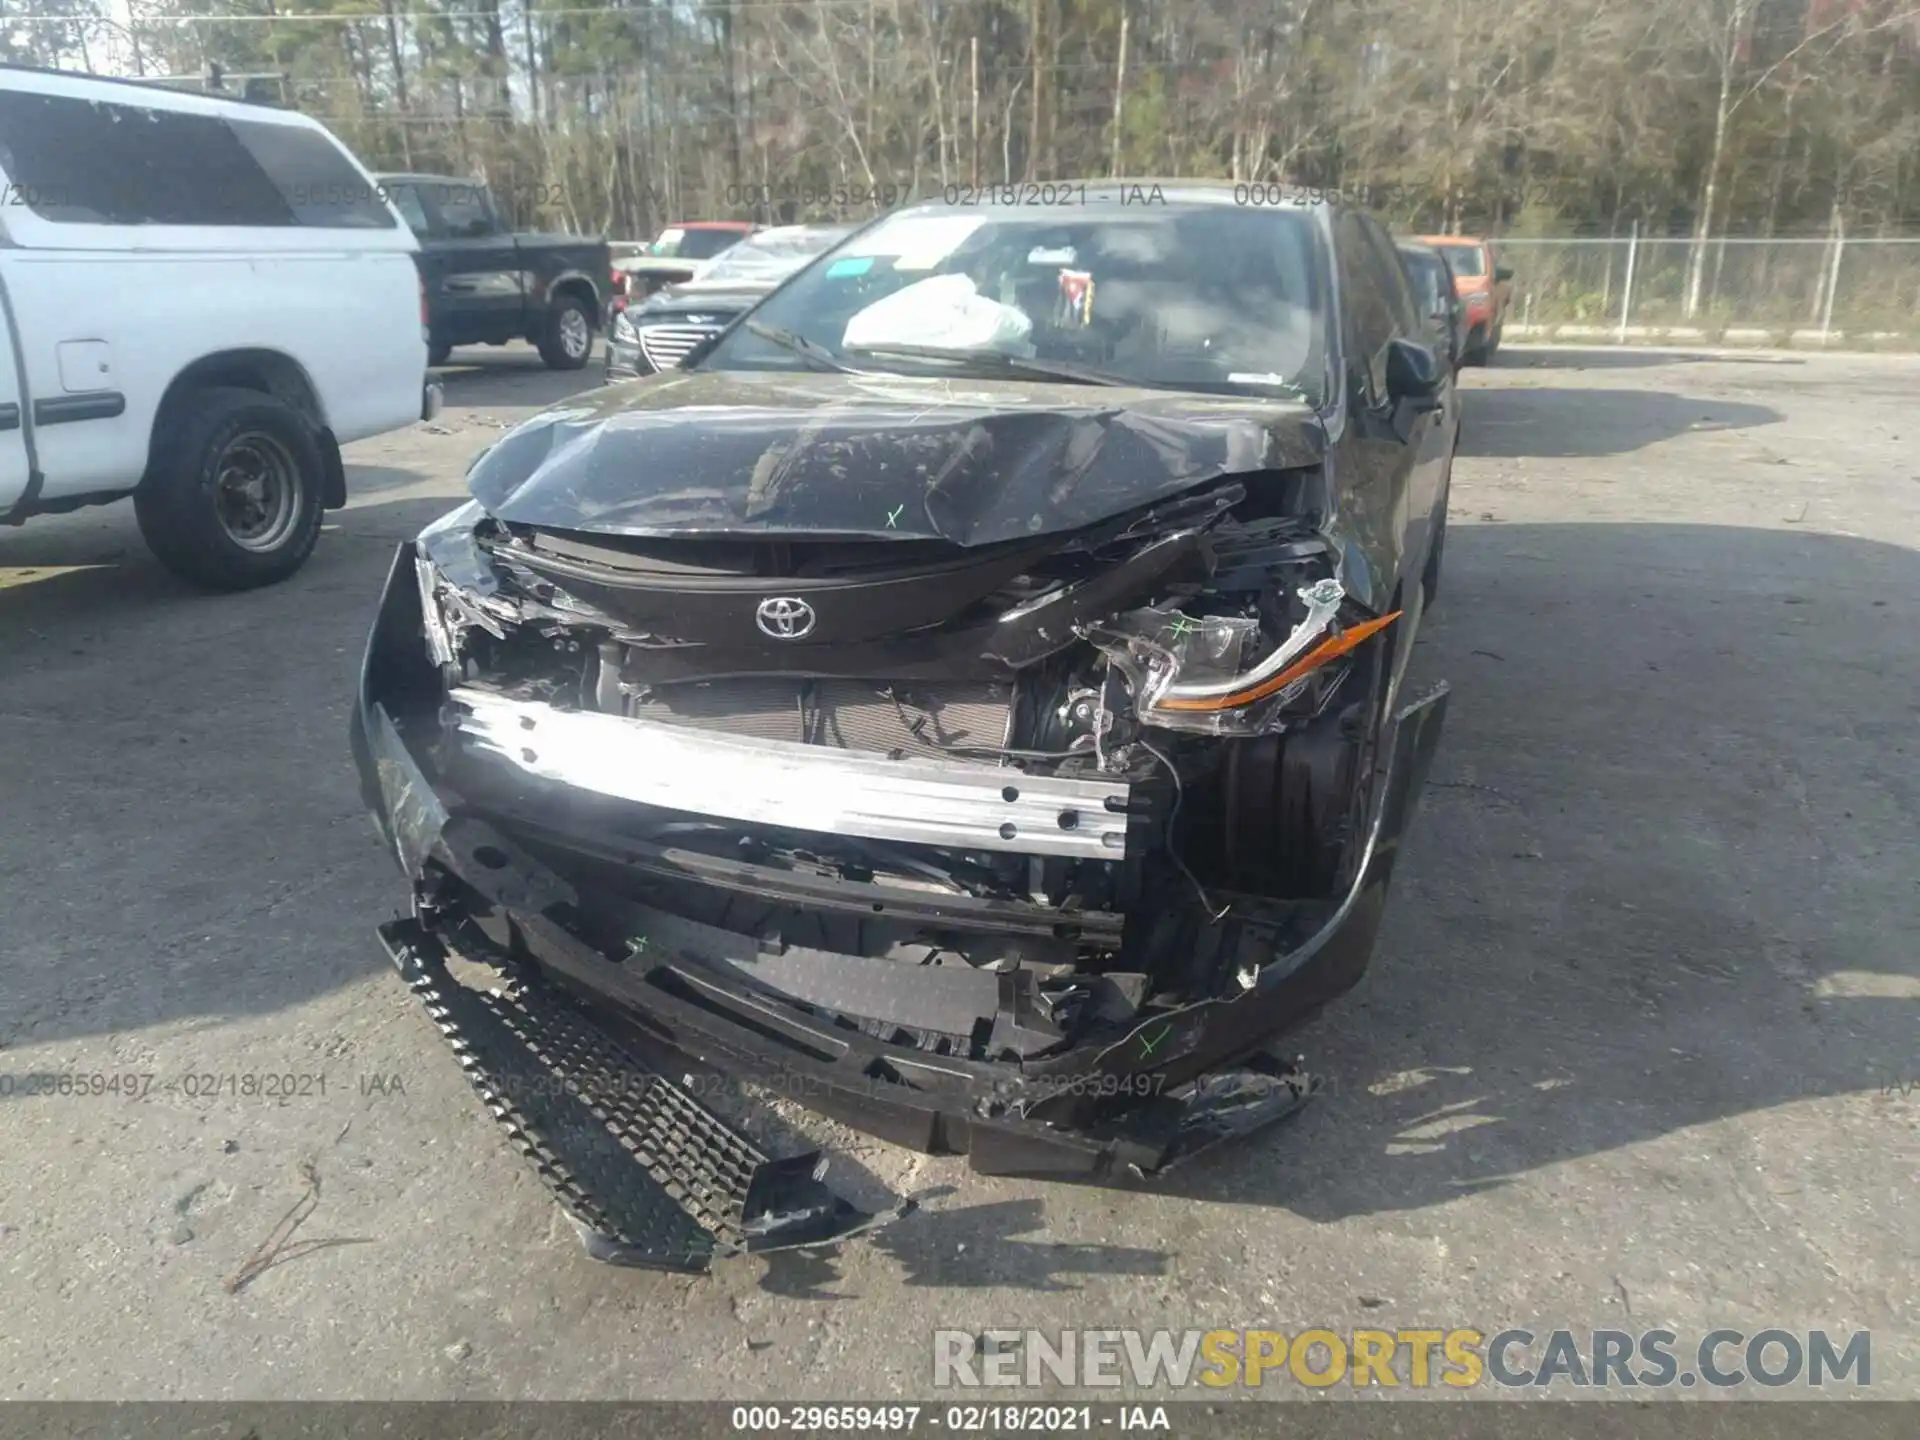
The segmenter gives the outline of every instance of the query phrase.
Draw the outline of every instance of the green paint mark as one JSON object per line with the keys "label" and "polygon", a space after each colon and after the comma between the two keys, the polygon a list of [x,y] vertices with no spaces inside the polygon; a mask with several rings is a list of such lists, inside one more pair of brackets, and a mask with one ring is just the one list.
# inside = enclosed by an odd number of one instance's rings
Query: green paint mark
{"label": "green paint mark", "polygon": [[1150,1039],[1143,1034],[1141,1038],[1141,1054],[1143,1059],[1150,1058],[1155,1051],[1171,1032],[1173,1026],[1169,1024],[1160,1031],[1159,1035]]}
{"label": "green paint mark", "polygon": [[904,502],[888,513],[887,518],[888,528],[897,528],[897,522],[899,518],[904,511]]}
{"label": "green paint mark", "polygon": [[627,943],[630,955],[637,956],[645,953],[649,942],[646,936],[638,936],[630,937]]}
{"label": "green paint mark", "polygon": [[1181,638],[1195,631],[1197,627],[1186,617],[1178,615],[1172,623],[1172,632],[1175,639]]}

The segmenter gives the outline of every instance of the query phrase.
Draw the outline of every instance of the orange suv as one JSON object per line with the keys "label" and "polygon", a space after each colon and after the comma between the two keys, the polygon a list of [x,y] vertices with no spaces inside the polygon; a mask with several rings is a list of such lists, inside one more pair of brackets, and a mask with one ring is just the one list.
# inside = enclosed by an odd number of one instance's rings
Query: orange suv
{"label": "orange suv", "polygon": [[1466,338],[1461,363],[1487,365],[1501,344],[1504,318],[1510,302],[1514,271],[1501,263],[1494,245],[1480,238],[1455,235],[1418,236],[1419,242],[1440,251],[1454,279],[1455,290],[1465,309]]}

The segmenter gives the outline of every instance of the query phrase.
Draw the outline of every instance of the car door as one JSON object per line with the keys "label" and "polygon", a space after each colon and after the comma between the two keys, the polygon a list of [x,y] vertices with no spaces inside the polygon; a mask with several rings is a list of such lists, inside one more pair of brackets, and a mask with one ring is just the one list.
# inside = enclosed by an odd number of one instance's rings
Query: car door
{"label": "car door", "polygon": [[[1445,494],[1458,420],[1459,393],[1452,382],[1451,368],[1443,364],[1438,408],[1415,414],[1406,406],[1396,418],[1396,427],[1407,437],[1412,453],[1407,482],[1408,509],[1406,527],[1410,552],[1424,560]],[[1370,260],[1386,300],[1389,317],[1396,337],[1430,345],[1431,333],[1390,236],[1378,222],[1363,216],[1361,220]]]}
{"label": "car door", "polygon": [[428,258],[429,311],[442,319],[436,325],[436,342],[448,344],[497,343],[523,335],[524,284],[514,238],[498,214],[485,187],[465,182],[424,183],[415,187],[428,220],[428,238],[423,241],[423,252]]}
{"label": "car door", "polygon": [[1345,558],[1344,577],[1351,592],[1373,604],[1387,604],[1399,583],[1417,577],[1424,553],[1410,546],[1411,494],[1422,437],[1417,426],[1409,429],[1405,412],[1388,395],[1387,370],[1391,342],[1401,334],[1392,295],[1362,217],[1356,211],[1337,211],[1332,221],[1347,421],[1340,440],[1340,510],[1347,527],[1359,542]]}
{"label": "car door", "polygon": [[[26,430],[0,432],[9,449],[19,441],[30,458],[39,501],[46,503],[131,491],[147,466],[154,419],[169,381],[190,361],[205,331],[196,323],[209,295],[233,305],[234,270],[224,238],[258,225],[277,229],[292,220],[288,202],[232,129],[218,116],[173,108],[164,99],[128,86],[124,102],[65,93],[57,76],[23,73],[0,86],[0,154],[5,158],[8,385]],[[102,265],[129,265],[142,272],[148,287],[138,305],[97,279]]]}

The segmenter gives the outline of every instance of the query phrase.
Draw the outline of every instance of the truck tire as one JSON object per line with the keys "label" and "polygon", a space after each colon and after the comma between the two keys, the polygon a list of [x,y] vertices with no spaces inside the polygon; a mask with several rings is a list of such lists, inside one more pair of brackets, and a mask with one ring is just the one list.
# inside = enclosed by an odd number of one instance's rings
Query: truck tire
{"label": "truck tire", "polygon": [[1503,331],[1503,319],[1495,324],[1484,352],[1483,363],[1490,364],[1500,349]]}
{"label": "truck tire", "polygon": [[428,366],[437,367],[444,365],[450,356],[452,345],[441,343],[431,343],[428,349]]}
{"label": "truck tire", "polygon": [[560,295],[551,302],[539,348],[542,359],[549,368],[559,370],[576,370],[584,367],[591,354],[594,329],[592,318],[580,300],[570,295]]}
{"label": "truck tire", "polygon": [[294,574],[311,555],[322,524],[325,466],[317,436],[306,418],[275,396],[252,390],[222,387],[191,390],[173,399],[157,426],[147,472],[133,498],[143,539],[162,564],[186,581],[211,590],[238,591],[275,583]]}

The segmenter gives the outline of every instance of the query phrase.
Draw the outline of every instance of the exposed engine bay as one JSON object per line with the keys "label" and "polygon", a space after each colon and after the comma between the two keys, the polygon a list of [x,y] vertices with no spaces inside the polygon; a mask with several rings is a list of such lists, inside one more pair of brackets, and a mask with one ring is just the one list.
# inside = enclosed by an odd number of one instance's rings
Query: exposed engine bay
{"label": "exposed engine bay", "polygon": [[[1048,944],[996,933],[933,933],[758,904],[746,915],[734,896],[675,893],[673,906],[705,924],[809,940],[832,951],[908,963],[1027,969],[1042,996],[1063,998],[1089,975],[1126,977],[1114,990],[1142,1003],[1197,1000],[1231,977],[1195,974],[1190,955],[1155,953],[1145,912],[1177,909],[1215,915],[1237,902],[1329,902],[1366,799],[1353,782],[1377,678],[1356,651],[1388,622],[1346,599],[1333,550],[1310,515],[1288,513],[1303,485],[1279,475],[1258,477],[1269,504],[1250,504],[1246,481],[1226,483],[1074,536],[964,550],[941,542],[636,541],[479,521],[464,561],[495,581],[483,590],[458,587],[423,556],[418,571],[448,692],[440,752],[450,775],[476,752],[543,774],[525,707],[539,707],[544,745],[561,717],[607,716],[767,743],[979,767],[1002,797],[956,845],[911,844],[905,817],[845,829],[763,830],[720,775],[681,777],[709,802],[703,814],[637,827],[682,849],[860,885],[1028,904],[1061,917]],[[1037,779],[1114,781],[1098,810],[1055,806],[1030,826],[1015,809],[1021,785]],[[807,631],[787,641],[751,618],[769,595],[807,616]],[[564,777],[594,789],[576,758]],[[576,725],[568,748],[595,743]]]}

